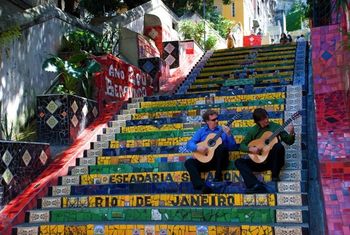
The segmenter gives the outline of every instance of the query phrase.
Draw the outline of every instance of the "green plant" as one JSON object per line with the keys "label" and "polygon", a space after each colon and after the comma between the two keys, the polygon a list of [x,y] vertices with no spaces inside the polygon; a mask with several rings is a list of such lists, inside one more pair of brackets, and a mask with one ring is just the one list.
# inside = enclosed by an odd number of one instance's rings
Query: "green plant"
{"label": "green plant", "polygon": [[13,126],[13,122],[11,122],[11,126],[9,128],[8,124],[8,120],[7,115],[5,112],[3,120],[0,121],[0,128],[3,136],[5,140],[11,140],[12,138],[14,128]]}
{"label": "green plant", "polygon": [[100,65],[97,61],[92,58],[90,54],[82,52],[72,56],[67,60],[65,60],[57,56],[53,56],[45,60],[43,64],[43,69],[46,71],[59,73],[55,78],[60,78],[59,83],[56,87],[55,91],[58,93],[63,93],[74,94],[84,96],[88,98],[92,98],[93,92],[93,80],[92,73],[100,71]]}
{"label": "green plant", "polygon": [[115,43],[115,38],[118,38],[118,29],[113,29],[107,27],[103,35],[97,35],[89,31],[80,29],[72,31],[70,31],[64,35],[62,44],[61,51],[66,52],[75,52],[85,51],[92,54],[97,55],[102,54],[111,53]]}
{"label": "green plant", "polygon": [[214,48],[217,42],[217,37],[213,36],[214,35],[209,35],[205,43],[205,48],[206,50],[210,50]]}
{"label": "green plant", "polygon": [[20,37],[21,35],[20,27],[17,25],[16,25],[5,31],[0,33],[0,48],[6,45],[11,42],[11,41]]}
{"label": "green plant", "polygon": [[207,50],[212,49],[215,45],[217,41],[218,40],[216,36],[212,35],[208,35],[205,42],[204,41],[204,31],[205,27],[203,22],[197,24],[191,21],[184,21],[180,23],[180,31],[183,35],[184,39],[192,39],[194,40]]}

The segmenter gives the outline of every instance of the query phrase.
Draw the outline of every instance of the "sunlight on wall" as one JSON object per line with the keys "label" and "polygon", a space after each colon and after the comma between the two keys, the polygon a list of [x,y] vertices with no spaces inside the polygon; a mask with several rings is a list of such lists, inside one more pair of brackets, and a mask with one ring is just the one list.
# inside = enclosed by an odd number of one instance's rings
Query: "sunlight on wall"
{"label": "sunlight on wall", "polygon": [[13,94],[12,99],[9,99],[8,104],[6,108],[6,111],[8,120],[8,124],[13,123],[14,127],[15,125],[16,120],[18,120],[18,112],[19,107],[23,100],[23,96],[24,90],[23,84],[22,83],[18,90],[18,92],[17,94]]}

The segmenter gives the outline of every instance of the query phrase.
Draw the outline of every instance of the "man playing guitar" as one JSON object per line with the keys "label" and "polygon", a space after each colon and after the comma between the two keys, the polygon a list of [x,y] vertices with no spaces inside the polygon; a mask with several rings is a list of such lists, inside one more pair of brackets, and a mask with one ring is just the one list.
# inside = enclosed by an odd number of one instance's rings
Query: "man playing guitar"
{"label": "man playing guitar", "polygon": [[[272,174],[272,181],[279,181],[279,176],[281,168],[284,166],[285,160],[285,149],[281,142],[282,141],[289,145],[293,144],[295,140],[294,125],[288,125],[288,134],[279,124],[269,121],[267,110],[260,108],[256,108],[253,113],[253,118],[256,124],[252,127],[250,129],[240,145],[240,150],[249,153],[250,158],[240,158],[235,161],[236,166],[244,180],[247,189],[245,193],[267,193],[268,191],[265,185],[257,179],[253,172],[259,172],[271,170]],[[262,138],[265,132],[274,132],[279,129],[280,131],[275,139],[274,137],[275,143],[272,143],[271,148],[264,159],[265,160],[258,162],[260,161],[253,156],[264,155],[261,153],[265,150],[263,148],[253,144],[256,139]]]}
{"label": "man playing guitar", "polygon": [[229,160],[229,151],[231,151],[235,148],[236,144],[234,139],[228,126],[218,126],[218,113],[213,110],[207,110],[202,116],[203,120],[206,124],[205,126],[200,128],[188,142],[186,148],[191,151],[200,153],[204,156],[208,154],[209,148],[198,144],[204,141],[209,134],[213,134],[221,133],[220,142],[222,139],[222,143],[216,147],[214,154],[211,160],[205,163],[193,158],[186,160],[185,165],[186,168],[189,173],[191,181],[193,185],[194,189],[203,191],[201,193],[210,193],[212,192],[211,188],[206,185],[202,180],[200,176],[201,172],[206,172],[211,170],[215,170],[215,177],[214,181],[222,181],[222,171],[228,166]]}

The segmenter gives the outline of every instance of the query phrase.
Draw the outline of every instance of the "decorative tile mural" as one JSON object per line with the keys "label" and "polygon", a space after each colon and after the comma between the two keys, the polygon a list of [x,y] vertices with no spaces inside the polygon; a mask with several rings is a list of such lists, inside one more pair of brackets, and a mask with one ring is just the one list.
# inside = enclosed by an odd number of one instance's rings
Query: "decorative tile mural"
{"label": "decorative tile mural", "polygon": [[147,73],[151,76],[153,80],[152,84],[154,91],[154,92],[158,92],[160,86],[159,82],[162,76],[166,76],[167,74],[166,70],[169,70],[169,68],[165,62],[161,58],[157,57],[152,57],[150,58],[143,58],[138,60],[139,68],[143,71]]}
{"label": "decorative tile mural", "polygon": [[320,164],[321,179],[325,203],[326,217],[329,234],[350,234],[350,229],[347,223],[350,213],[350,192],[349,188],[350,182],[350,121],[349,64],[350,54],[349,50],[344,47],[344,40],[347,40],[342,33],[339,25],[332,25],[312,29],[312,49],[313,73],[316,108],[316,115],[318,139],[318,153]]}
{"label": "decorative tile mural", "polygon": [[170,66],[170,69],[179,67],[179,41],[170,41],[168,42],[163,42],[163,52],[162,57],[165,62]]}
{"label": "decorative tile mural", "polygon": [[50,148],[49,144],[41,143],[18,142],[6,141],[0,141],[0,186],[1,184],[0,193],[0,208],[16,196],[44,170],[50,161]]}
{"label": "decorative tile mural", "polygon": [[71,144],[77,137],[92,121],[96,119],[99,113],[97,103],[96,101],[90,100],[82,97],[71,95],[50,94],[50,95],[37,96],[37,117],[38,139],[41,141],[62,145]]}

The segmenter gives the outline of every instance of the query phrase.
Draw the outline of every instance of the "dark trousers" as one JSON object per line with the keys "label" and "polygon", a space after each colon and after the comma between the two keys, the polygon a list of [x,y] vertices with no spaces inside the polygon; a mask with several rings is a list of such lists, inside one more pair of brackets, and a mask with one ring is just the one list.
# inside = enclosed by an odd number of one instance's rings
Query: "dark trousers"
{"label": "dark trousers", "polygon": [[284,146],[280,143],[276,143],[270,151],[267,158],[264,162],[260,163],[256,163],[249,158],[246,159],[242,158],[235,160],[235,166],[239,171],[244,180],[246,187],[249,188],[253,186],[259,182],[253,172],[260,172],[270,170],[272,171],[272,178],[278,178],[281,169],[284,165],[285,159],[285,151]]}
{"label": "dark trousers", "polygon": [[196,189],[200,189],[204,186],[204,182],[202,181],[201,176],[200,177],[201,172],[206,172],[211,170],[215,170],[215,179],[219,180],[220,182],[222,179],[222,170],[226,169],[229,163],[229,153],[226,147],[225,148],[222,144],[217,147],[217,148],[214,153],[212,160],[207,163],[203,163],[194,158],[186,160],[185,162],[185,166],[188,172],[189,172],[190,178],[194,188]]}

